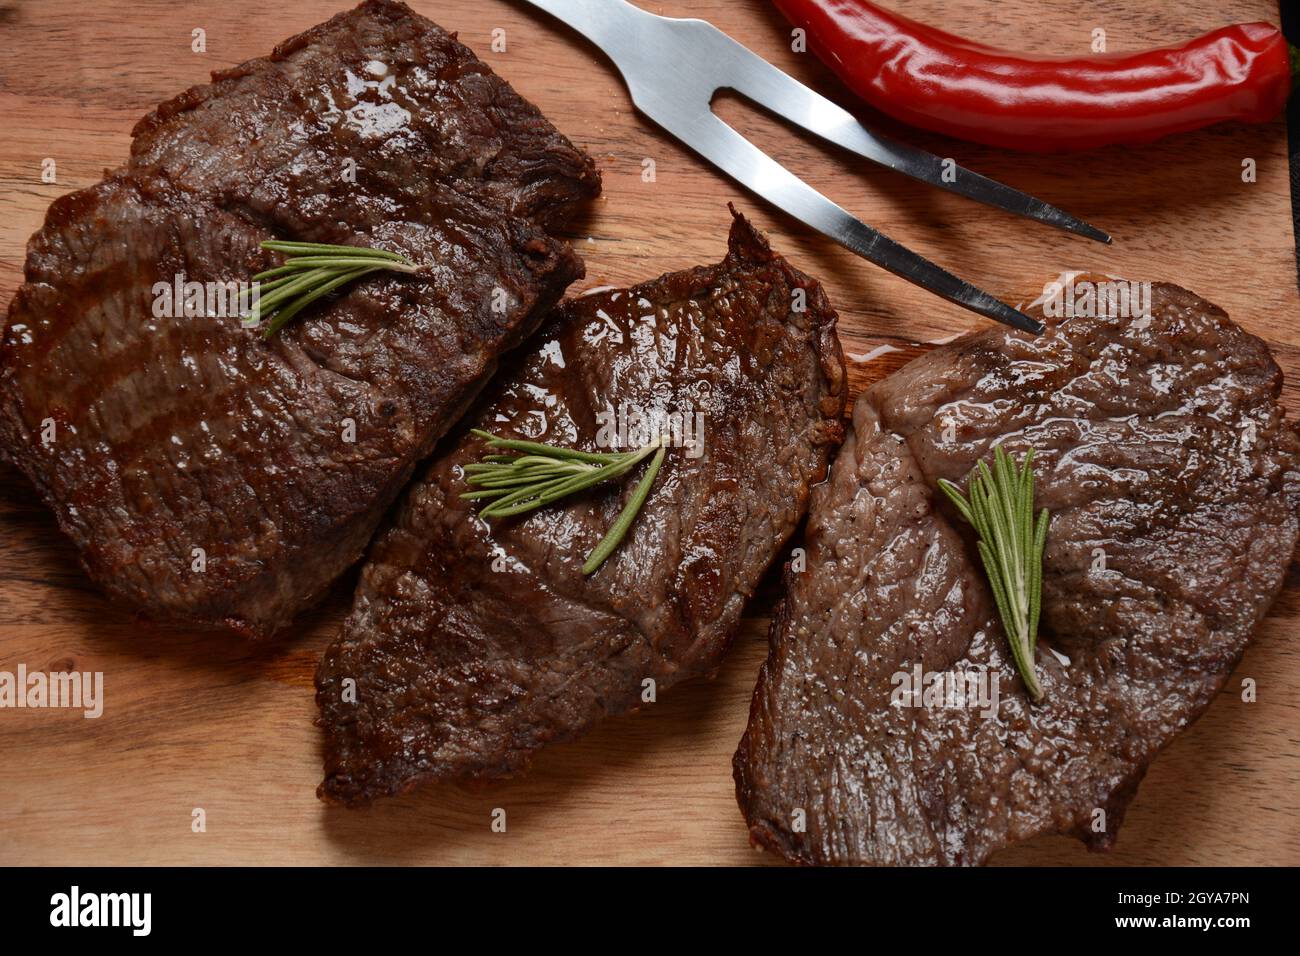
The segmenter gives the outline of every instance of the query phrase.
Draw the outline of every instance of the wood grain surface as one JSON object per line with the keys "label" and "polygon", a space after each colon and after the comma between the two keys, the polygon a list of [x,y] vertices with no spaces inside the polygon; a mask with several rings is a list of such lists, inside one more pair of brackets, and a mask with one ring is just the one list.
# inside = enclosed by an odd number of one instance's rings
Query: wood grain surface
{"label": "wood grain surface", "polygon": [[[0,863],[480,863],[741,864],[772,861],[750,849],[733,794],[730,763],[762,655],[770,593],[757,600],[717,681],[679,687],[646,712],[609,721],[584,741],[545,752],[527,778],[488,788],[437,786],[357,812],[328,808],[314,797],[321,764],[312,689],[314,663],[346,610],[355,574],[339,582],[329,599],[271,647],[252,648],[233,637],[159,628],[109,604],[81,573],[71,547],[16,471],[0,468],[0,669],[104,671],[106,711],[95,721],[68,710],[0,710]],[[884,130],[1057,203],[1113,232],[1112,248],[1074,239],[900,178],[800,138],[725,95],[716,109],[808,181],[892,236],[1013,302],[1028,299],[1062,271],[1079,269],[1180,283],[1221,305],[1243,326],[1266,339],[1289,377],[1285,398],[1293,415],[1300,411],[1300,326],[1284,125],[1217,128],[1145,148],[1066,157],[1020,156],[901,129],[863,109],[862,116]],[[722,257],[730,199],[769,233],[775,247],[825,283],[837,309],[855,391],[918,352],[917,345],[968,329],[978,320],[864,263],[744,193],[635,114],[617,74],[597,50],[518,2],[413,0],[414,7],[459,36],[598,160],[606,192],[569,236],[588,264],[581,288],[628,283]],[[156,103],[343,9],[346,0],[179,2],[166,0],[0,2],[0,303],[20,284],[25,243],[55,196],[90,184],[125,158],[134,121]],[[1111,855],[1094,857],[1069,838],[1042,838],[997,856],[1001,864],[1300,864],[1300,653],[1300,590],[1293,579],[1220,698],[1151,768]],[[981,41],[1049,53],[1085,53],[1094,29],[1103,28],[1112,52],[1170,43],[1233,20],[1277,19],[1276,0],[907,0],[908,13]],[[656,13],[707,18],[799,79],[856,109],[812,55],[791,52],[786,24],[764,0],[678,0],[645,5]],[[57,160],[57,185],[39,179],[44,158]],[[191,52],[191,30],[206,30],[207,53]],[[1241,701],[1242,679],[1257,681],[1258,702]],[[506,810],[506,832],[490,829],[493,808]],[[506,52],[489,50],[495,28],[505,29]],[[1256,161],[1257,182],[1242,182],[1245,159]],[[192,832],[194,809],[205,811],[206,832]],[[654,182],[643,181],[644,159],[655,161]]]}

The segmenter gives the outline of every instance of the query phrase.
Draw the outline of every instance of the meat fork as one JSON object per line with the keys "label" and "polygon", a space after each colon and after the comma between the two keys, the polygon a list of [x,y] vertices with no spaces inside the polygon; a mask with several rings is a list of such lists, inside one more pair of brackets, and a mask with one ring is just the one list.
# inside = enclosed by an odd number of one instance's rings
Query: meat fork
{"label": "meat fork", "polygon": [[859,220],[779,164],[713,113],[711,103],[718,90],[731,89],[790,122],[864,158],[927,183],[1088,238],[1109,243],[1109,235],[1052,205],[952,163],[938,157],[873,133],[848,112],[786,74],[705,20],[664,18],[647,12],[623,0],[524,0],[562,20],[603,50],[618,68],[638,110],[754,193],[871,262],[960,306],[1013,327],[1040,335],[1042,324],[915,253]]}

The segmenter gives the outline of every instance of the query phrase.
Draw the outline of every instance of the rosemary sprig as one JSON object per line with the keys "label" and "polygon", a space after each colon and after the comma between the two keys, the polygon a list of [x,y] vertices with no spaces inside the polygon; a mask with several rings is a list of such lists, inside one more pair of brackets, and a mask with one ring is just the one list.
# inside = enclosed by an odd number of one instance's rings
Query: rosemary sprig
{"label": "rosemary sprig", "polygon": [[1035,524],[1034,503],[1033,449],[1026,452],[1019,470],[1000,446],[995,449],[992,470],[981,460],[969,478],[969,499],[952,483],[941,478],[938,484],[979,536],[978,547],[1011,648],[1013,658],[1033,701],[1040,701],[1044,694],[1037,679],[1034,662],[1041,602],[1042,560],[1049,519],[1048,509],[1041,510]]}
{"label": "rosemary sprig", "polygon": [[489,448],[517,454],[492,454],[464,468],[471,490],[460,495],[464,499],[491,501],[478,512],[483,518],[508,517],[531,511],[593,486],[622,478],[653,454],[650,464],[633,494],[610,529],[589,555],[582,569],[585,576],[594,573],[622,542],[648,496],[665,455],[663,440],[630,452],[593,453],[522,440],[503,439],[476,428],[472,433],[487,440]]}
{"label": "rosemary sprig", "polygon": [[283,265],[263,271],[252,277],[258,284],[258,298],[250,318],[255,325],[265,316],[269,321],[262,337],[269,338],[311,303],[344,285],[370,273],[382,270],[415,273],[421,268],[398,253],[364,247],[275,240],[261,242],[262,249],[284,253],[286,258]]}

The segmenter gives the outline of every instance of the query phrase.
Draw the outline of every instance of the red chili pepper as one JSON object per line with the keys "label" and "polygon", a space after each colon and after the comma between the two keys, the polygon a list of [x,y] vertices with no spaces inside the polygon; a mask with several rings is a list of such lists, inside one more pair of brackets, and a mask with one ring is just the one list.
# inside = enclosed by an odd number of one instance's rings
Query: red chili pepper
{"label": "red chili pepper", "polygon": [[1037,152],[1077,150],[1122,143],[1141,143],[1226,120],[1265,122],[1276,116],[1284,106],[1292,86],[1288,45],[1278,28],[1260,21],[1221,28],[1182,45],[1135,54],[1056,58],[1021,56],[965,40],[875,6],[867,0],[773,0],[792,24],[805,29],[811,48],[855,92],[879,110],[912,125],[987,144]]}

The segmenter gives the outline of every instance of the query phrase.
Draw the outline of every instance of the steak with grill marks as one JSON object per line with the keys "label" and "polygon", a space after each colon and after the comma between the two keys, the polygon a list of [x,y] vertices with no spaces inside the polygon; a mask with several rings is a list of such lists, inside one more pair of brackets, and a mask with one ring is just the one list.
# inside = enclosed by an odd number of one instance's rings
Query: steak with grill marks
{"label": "steak with grill marks", "polygon": [[[362,552],[381,516],[434,443],[463,412],[495,369],[497,355],[523,341],[583,267],[569,247],[550,236],[600,184],[590,160],[450,35],[399,3],[372,0],[163,105],[138,125],[130,162],[97,185],[57,200],[29,245],[25,281],[11,304],[0,360],[0,449],[29,476],[74,543],[89,574],[113,595],[159,618],[269,635],[317,597]],[[157,316],[157,283],[238,281],[274,263],[258,244],[269,238],[374,246],[401,252],[427,268],[420,277],[383,274],[363,280],[299,318],[267,342],[232,315]]]}
{"label": "steak with grill marks", "polygon": [[[1175,285],[1154,285],[1150,321],[1082,317],[1056,321],[1040,339],[997,328],[980,331],[927,354],[865,392],[856,403],[853,428],[825,485],[815,491],[808,521],[806,571],[787,575],[788,597],[772,628],[746,731],[734,760],[738,798],[755,844],[807,864],[980,864],[1001,847],[1045,833],[1073,834],[1098,851],[1110,847],[1139,783],[1158,752],[1200,715],[1224,683],[1283,583],[1297,540],[1300,444],[1278,403],[1282,378],[1264,343],[1235,326],[1221,310]],[[1043,570],[1042,621],[1036,668],[1046,697],[1030,705],[1012,661],[968,528],[934,490],[940,477],[964,484],[970,469],[999,443],[1017,459],[1034,447],[1038,505],[1052,512]],[[910,697],[948,674],[967,679],[983,673],[997,679],[1000,701],[992,708],[963,682],[953,696]]]}
{"label": "steak with grill marks", "polygon": [[658,694],[681,680],[715,671],[758,581],[805,512],[810,485],[823,478],[829,452],[841,439],[845,376],[832,311],[818,283],[789,266],[746,221],[737,216],[723,263],[668,275],[634,288],[588,295],[561,305],[539,334],[536,347],[494,382],[469,423],[496,434],[594,450],[621,416],[630,422],[703,421],[693,448],[672,447],[630,533],[599,570],[585,577],[581,566],[636,486],[636,475],[514,519],[483,521],[460,495],[466,490],[462,468],[485,453],[484,441],[465,430],[408,490],[391,527],[379,535],[363,569],[351,615],[320,663],[316,692],[325,734],[324,799],[353,806],[405,790],[428,778],[505,776],[521,772],[539,747],[581,735],[601,717],[636,709],[651,679]]}
{"label": "steak with grill marks", "polygon": [[552,230],[565,227],[579,204],[599,193],[599,177],[589,157],[564,138],[541,113],[449,33],[394,0],[372,0],[279,44],[272,54],[214,74],[211,84],[194,87],[148,114],[134,129],[129,168],[167,179],[184,190],[239,209],[278,230],[311,240],[338,241],[352,230],[369,230],[424,208],[435,217],[450,192],[470,197],[497,215],[531,219]]}

